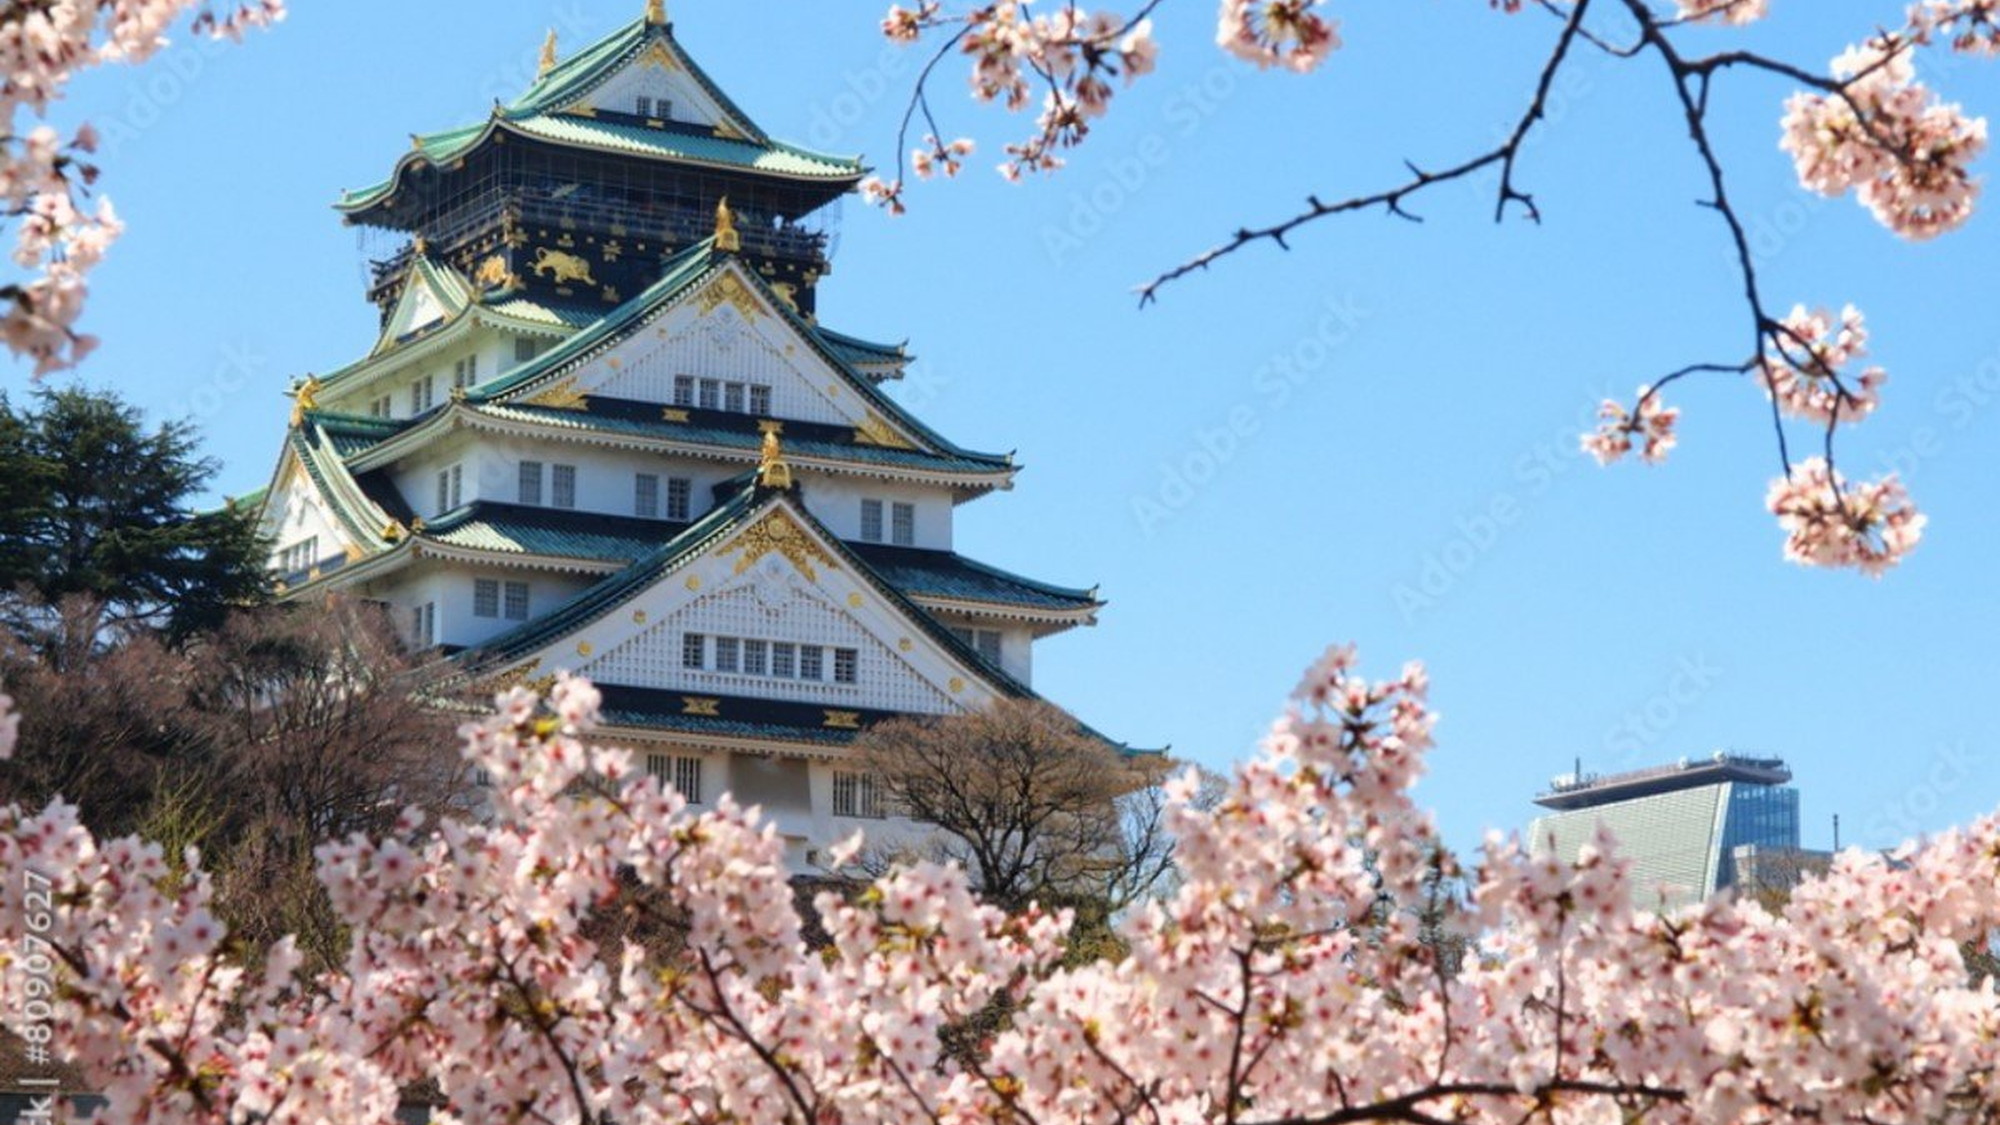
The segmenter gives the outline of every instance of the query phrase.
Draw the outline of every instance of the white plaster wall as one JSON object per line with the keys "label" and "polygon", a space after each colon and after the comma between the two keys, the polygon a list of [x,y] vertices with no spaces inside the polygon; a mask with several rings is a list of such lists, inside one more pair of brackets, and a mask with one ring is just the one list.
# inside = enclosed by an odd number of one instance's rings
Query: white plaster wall
{"label": "white plaster wall", "polygon": [[935,550],[951,550],[954,503],[949,489],[802,472],[800,478],[804,502],[812,515],[843,540],[860,541],[862,499],[878,499],[884,502],[884,542],[892,533],[892,502],[907,502],[915,504],[915,546]]}

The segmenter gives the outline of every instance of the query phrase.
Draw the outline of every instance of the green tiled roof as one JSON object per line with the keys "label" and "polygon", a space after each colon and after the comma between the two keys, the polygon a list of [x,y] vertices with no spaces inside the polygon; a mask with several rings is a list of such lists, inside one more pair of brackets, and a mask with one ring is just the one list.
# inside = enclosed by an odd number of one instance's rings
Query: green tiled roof
{"label": "green tiled roof", "polygon": [[847,335],[815,325],[815,333],[829,350],[850,365],[867,366],[887,364],[904,365],[912,360],[901,344],[893,345],[878,343]]}
{"label": "green tiled roof", "polygon": [[[476,403],[497,401],[621,336],[625,329],[705,282],[713,272],[732,259],[714,252],[712,238],[691,245],[666,259],[662,278],[582,331],[528,363],[469,390],[467,399]],[[955,445],[911,415],[842,357],[813,325],[796,316],[785,301],[779,298],[756,270],[747,268],[737,271],[762,296],[766,304],[840,373],[863,401],[944,456],[993,465],[1009,463],[1005,456],[975,452]],[[884,453],[896,452],[879,447],[870,447]]]}
{"label": "green tiled roof", "polygon": [[519,554],[629,562],[662,547],[687,529],[688,524],[487,502],[475,502],[426,525],[422,538],[461,548]]}
{"label": "green tiled roof", "polygon": [[305,418],[308,425],[318,430],[334,453],[343,460],[369,449],[406,428],[409,423],[380,418],[317,410],[306,412]]}
{"label": "green tiled roof", "polygon": [[[762,436],[752,416],[689,409],[690,423],[665,422],[657,405],[632,403],[644,410],[623,410],[612,400],[588,398],[586,411],[507,403],[478,405],[477,412],[492,417],[591,432],[621,434],[754,452],[761,448]],[[851,429],[787,421],[783,437],[785,453],[794,458],[813,458],[933,471],[990,474],[1010,471],[1004,455],[966,453],[940,454],[918,449],[891,448],[854,441]]]}
{"label": "green tiled roof", "polygon": [[[832,156],[771,139],[726,96],[674,40],[670,27],[650,26],[642,19],[626,26],[557,65],[511,105],[495,107],[489,120],[418,137],[387,180],[366,189],[344,193],[336,208],[350,213],[363,211],[392,194],[405,169],[416,163],[449,164],[483,145],[497,129],[554,144],[741,169],[779,176],[835,182],[857,180],[865,170],[857,158]],[[671,123],[657,128],[636,121],[622,122],[563,112],[658,42],[717,103],[743,138],[729,138],[701,128]]]}
{"label": "green tiled roof", "polygon": [[883,579],[909,595],[939,597],[1047,609],[1092,609],[1101,604],[1093,591],[1060,587],[1031,580],[950,552],[869,544],[848,544],[852,551],[866,561]]}
{"label": "green tiled roof", "polygon": [[576,328],[586,327],[604,315],[604,306],[600,303],[569,302],[521,295],[498,298],[484,306],[489,312],[517,320],[544,324],[553,327]]}

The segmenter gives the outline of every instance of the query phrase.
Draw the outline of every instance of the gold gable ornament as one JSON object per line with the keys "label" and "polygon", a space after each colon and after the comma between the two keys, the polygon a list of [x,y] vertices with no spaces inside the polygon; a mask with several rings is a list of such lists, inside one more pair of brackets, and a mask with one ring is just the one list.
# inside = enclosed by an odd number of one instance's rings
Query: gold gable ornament
{"label": "gold gable ornament", "polygon": [[767,428],[762,442],[758,472],[758,482],[761,487],[776,489],[788,489],[794,484],[790,465],[784,460],[781,441],[776,430]]}
{"label": "gold gable ornament", "polygon": [[729,207],[726,195],[717,203],[714,240],[714,249],[719,252],[730,253],[740,253],[742,249],[741,236],[735,225],[735,216]]}
{"label": "gold gable ornament", "polygon": [[664,26],[667,22],[667,16],[665,0],[648,0],[645,11],[645,22],[651,26]]}

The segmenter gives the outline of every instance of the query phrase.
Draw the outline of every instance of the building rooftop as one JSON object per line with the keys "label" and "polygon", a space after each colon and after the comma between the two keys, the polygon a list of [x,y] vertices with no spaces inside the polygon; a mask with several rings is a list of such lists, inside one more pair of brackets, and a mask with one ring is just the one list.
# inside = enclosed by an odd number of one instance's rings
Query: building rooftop
{"label": "building rooftop", "polygon": [[1558,810],[1586,809],[1617,802],[1728,782],[1741,782],[1759,785],[1781,785],[1792,781],[1792,773],[1782,759],[1741,756],[1718,751],[1709,758],[1683,760],[1674,764],[1609,775],[1573,774],[1554,779],[1548,792],[1536,797],[1535,803],[1546,808]]}

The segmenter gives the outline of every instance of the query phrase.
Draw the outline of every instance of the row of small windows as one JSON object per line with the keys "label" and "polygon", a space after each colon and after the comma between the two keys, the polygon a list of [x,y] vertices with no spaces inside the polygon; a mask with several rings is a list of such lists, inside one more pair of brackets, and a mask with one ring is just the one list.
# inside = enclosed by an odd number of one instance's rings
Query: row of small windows
{"label": "row of small windows", "polygon": [[646,757],[646,772],[664,787],[669,786],[680,793],[689,804],[700,804],[703,800],[703,760],[699,758],[653,754]]}
{"label": "row of small windows", "polygon": [[518,485],[518,499],[521,504],[539,506],[543,504],[545,478],[548,485],[548,506],[559,508],[575,508],[577,501],[576,485],[577,479],[577,466],[564,464],[547,465],[534,461],[524,461],[519,464]]}
{"label": "row of small windows", "polygon": [[[634,515],[645,518],[662,518],[662,478],[656,474],[641,473],[635,476]],[[665,479],[665,497],[664,518],[675,521],[685,521],[691,519],[692,479],[672,476]]]}
{"label": "row of small windows", "polygon": [[888,542],[901,546],[913,546],[915,542],[915,505],[910,503],[894,502],[886,505],[889,517],[888,536],[885,541],[885,503],[878,499],[863,499],[861,503],[860,537],[863,542],[878,543]]}
{"label": "row of small windows", "polygon": [[477,579],[474,583],[474,616],[480,618],[503,618],[512,621],[527,621],[530,615],[530,585],[524,582]]}
{"label": "row of small windows", "polygon": [[644,95],[640,95],[635,98],[635,114],[640,117],[661,120],[668,120],[672,118],[673,102],[666,98],[656,98]]}
{"label": "row of small windows", "polygon": [[314,536],[280,550],[277,559],[277,568],[280,574],[293,574],[309,569],[319,559],[318,538]]}
{"label": "row of small windows", "polygon": [[832,683],[853,685],[858,679],[858,650],[854,649],[733,637],[688,633],[683,636],[682,666],[689,670],[706,670],[754,677],[826,682],[829,670],[829,650]]}
{"label": "row of small windows", "polygon": [[[410,382],[407,392],[408,413],[413,416],[426,412],[436,405],[437,377],[432,374]],[[478,383],[480,378],[480,357],[476,353],[454,360],[452,367],[452,387],[468,388]],[[517,364],[533,360],[540,350],[540,341],[522,336],[514,341],[514,357]],[[367,411],[371,417],[389,418],[394,416],[394,396],[384,395],[369,400]]]}
{"label": "row of small windows", "polygon": [[680,375],[674,380],[674,406],[687,407],[767,416],[771,414],[772,388],[766,385]]}
{"label": "row of small windows", "polygon": [[451,511],[460,506],[463,500],[463,465],[454,465],[439,472],[436,482],[436,511],[440,514]]}
{"label": "row of small windows", "polygon": [[834,815],[851,818],[884,819],[889,815],[889,803],[886,798],[885,787],[875,774],[835,771],[833,775],[832,795]]}

